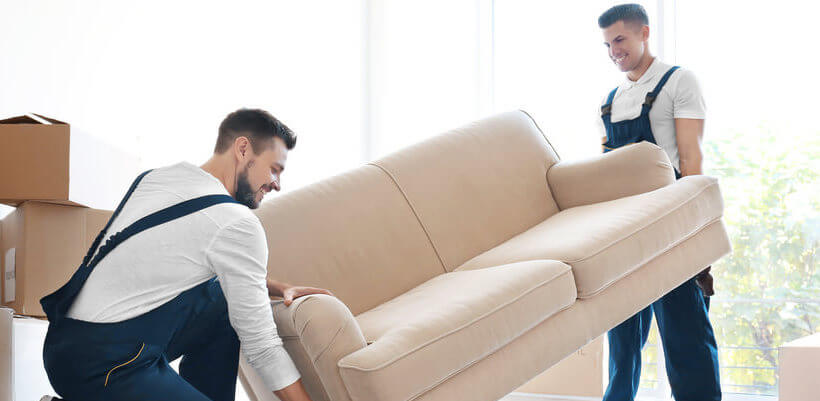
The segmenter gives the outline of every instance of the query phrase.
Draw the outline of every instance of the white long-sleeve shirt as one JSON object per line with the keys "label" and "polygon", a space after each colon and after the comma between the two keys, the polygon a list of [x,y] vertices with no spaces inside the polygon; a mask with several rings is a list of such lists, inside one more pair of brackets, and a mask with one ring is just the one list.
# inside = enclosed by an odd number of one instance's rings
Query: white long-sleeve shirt
{"label": "white long-sleeve shirt", "polygon": [[[169,301],[181,293],[217,276],[227,302],[230,321],[240,340],[242,352],[272,392],[296,382],[300,375],[276,330],[266,284],[268,251],[265,233],[259,219],[245,205],[226,203],[219,204],[150,229],[129,238],[114,249],[94,268],[68,313],[68,317],[79,320],[102,323],[118,322],[144,314]],[[221,182],[209,173],[190,163],[184,162],[154,170],[145,176],[107,232],[107,238],[148,214],[186,200],[209,194],[229,194]]]}

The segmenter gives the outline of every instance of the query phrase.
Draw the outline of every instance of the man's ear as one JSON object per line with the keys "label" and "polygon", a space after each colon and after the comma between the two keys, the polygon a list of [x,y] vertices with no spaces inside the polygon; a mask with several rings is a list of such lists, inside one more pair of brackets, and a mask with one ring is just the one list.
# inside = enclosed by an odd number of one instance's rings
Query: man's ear
{"label": "man's ear", "polygon": [[648,25],[643,25],[641,29],[642,37],[642,41],[646,42],[649,38],[649,33],[650,29]]}
{"label": "man's ear", "polygon": [[236,157],[241,160],[251,151],[250,146],[250,142],[247,137],[243,136],[235,138],[234,148]]}

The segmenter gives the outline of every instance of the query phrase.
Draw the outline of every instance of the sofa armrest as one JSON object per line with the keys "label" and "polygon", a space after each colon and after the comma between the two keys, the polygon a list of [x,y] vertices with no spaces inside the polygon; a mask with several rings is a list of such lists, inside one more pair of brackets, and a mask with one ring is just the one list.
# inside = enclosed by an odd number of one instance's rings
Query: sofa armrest
{"label": "sofa armrest", "polygon": [[641,142],[620,148],[610,152],[586,159],[567,161],[560,161],[551,167],[547,174],[547,181],[558,207],[562,210],[577,206],[597,203],[652,191],[675,182],[674,168],[665,152],[658,146],[648,142]]}
{"label": "sofa armrest", "polygon": [[[337,364],[341,358],[366,346],[366,340],[356,320],[346,305],[335,297],[323,294],[313,294],[295,299],[290,306],[285,306],[282,301],[272,303],[274,316],[278,331],[298,369],[303,376],[303,384],[313,400],[348,401],[349,396],[341,378]],[[322,388],[314,388],[318,384],[308,378],[318,376]]]}

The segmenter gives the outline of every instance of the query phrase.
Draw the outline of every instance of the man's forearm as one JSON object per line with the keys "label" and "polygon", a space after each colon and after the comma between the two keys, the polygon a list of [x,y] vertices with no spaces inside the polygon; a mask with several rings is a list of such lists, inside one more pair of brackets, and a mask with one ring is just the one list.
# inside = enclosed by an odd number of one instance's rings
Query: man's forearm
{"label": "man's forearm", "polygon": [[682,176],[697,175],[702,175],[702,169],[703,155],[700,146],[694,146],[690,149],[687,149],[680,154],[680,171]]}
{"label": "man's forearm", "polygon": [[676,137],[680,164],[680,172],[682,176],[697,175],[702,174],[702,166],[703,156],[701,144],[704,130],[704,124],[706,122],[702,119],[695,119],[675,118]]}

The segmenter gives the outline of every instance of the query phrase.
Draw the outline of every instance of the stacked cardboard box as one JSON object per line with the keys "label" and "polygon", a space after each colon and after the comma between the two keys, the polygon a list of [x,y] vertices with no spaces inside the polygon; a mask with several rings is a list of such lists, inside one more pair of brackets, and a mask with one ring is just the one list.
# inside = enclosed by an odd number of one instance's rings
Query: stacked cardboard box
{"label": "stacked cardboard box", "polygon": [[104,226],[111,215],[110,211],[82,207],[52,204],[35,201],[25,201],[3,220],[2,231],[2,242],[0,246],[4,261],[4,276],[2,288],[2,305],[13,309],[19,314],[30,316],[44,317],[44,313],[39,303],[39,299],[65,284],[81,262],[83,257],[97,235]]}
{"label": "stacked cardboard box", "polygon": [[2,274],[0,285],[0,305],[13,309],[17,314],[36,317],[45,317],[38,300],[65,284],[76,269],[96,236],[104,226],[111,214],[108,210],[88,208],[89,205],[104,203],[106,208],[115,206],[118,197],[137,172],[137,158],[102,143],[70,132],[69,125],[63,122],[35,114],[0,120],[0,202],[17,207],[0,222],[0,270]]}

